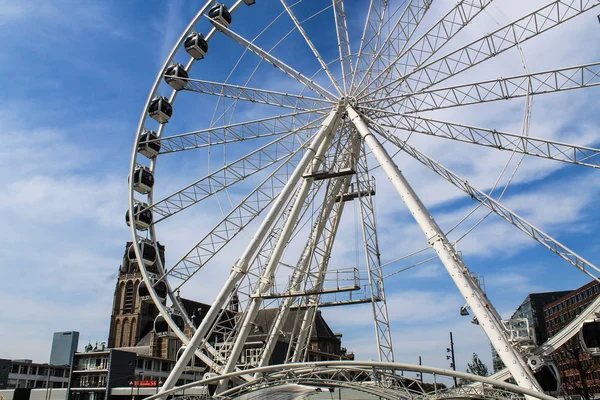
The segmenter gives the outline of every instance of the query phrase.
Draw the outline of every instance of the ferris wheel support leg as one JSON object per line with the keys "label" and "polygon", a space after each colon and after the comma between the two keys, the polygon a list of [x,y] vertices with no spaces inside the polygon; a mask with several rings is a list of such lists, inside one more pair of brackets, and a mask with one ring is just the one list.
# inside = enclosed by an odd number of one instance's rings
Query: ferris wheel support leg
{"label": "ferris wheel support leg", "polygon": [[508,367],[519,386],[543,392],[537,381],[521,356],[513,347],[509,341],[501,321],[492,310],[485,295],[476,282],[470,272],[444,234],[385,149],[378,140],[370,131],[368,127],[361,117],[352,107],[348,105],[347,109],[348,115],[392,183],[428,240],[429,245],[433,247],[456,285],[468,303],[494,348]]}
{"label": "ferris wheel support leg", "polygon": [[[265,294],[270,289],[273,284],[275,272],[280,260],[297,223],[298,218],[311,189],[313,182],[313,178],[305,178],[301,184],[290,214],[285,222],[280,236],[273,250],[266,268],[262,274],[260,280],[256,294],[259,296]],[[262,304],[263,300],[261,297],[254,297],[251,301],[249,307],[228,357],[223,373],[227,374],[233,371],[235,368],[253,324]],[[325,135],[312,159],[312,166],[313,170],[318,169],[321,163],[323,158],[330,146],[333,133],[338,125],[339,118],[336,118],[324,129]],[[227,388],[228,380],[220,381],[217,393]]]}
{"label": "ferris wheel support leg", "polygon": [[182,355],[169,375],[160,391],[163,392],[175,386],[185,367],[198,347],[202,345],[208,332],[236,286],[248,271],[250,260],[275,221],[281,210],[290,197],[302,175],[314,157],[316,152],[320,147],[323,141],[327,139],[331,131],[331,127],[339,118],[340,112],[336,106],[323,123],[292,174],[263,221],[255,235],[241,257],[234,265],[226,282],[193,336]]}
{"label": "ferris wheel support leg", "polygon": [[[302,282],[307,279],[310,273],[310,265],[313,258],[313,254],[324,231],[331,214],[336,201],[336,196],[342,188],[346,189],[350,179],[346,178],[338,178],[327,191],[326,204],[321,208],[319,219],[317,224],[313,230],[306,246],[307,252],[300,261],[300,266],[297,271],[290,286],[290,290],[296,291],[300,289]],[[288,316],[290,308],[296,299],[296,296],[286,297],[279,310],[269,334],[258,366],[260,367],[267,366],[273,351],[280,335],[281,329]],[[352,146],[357,147],[358,143]]]}

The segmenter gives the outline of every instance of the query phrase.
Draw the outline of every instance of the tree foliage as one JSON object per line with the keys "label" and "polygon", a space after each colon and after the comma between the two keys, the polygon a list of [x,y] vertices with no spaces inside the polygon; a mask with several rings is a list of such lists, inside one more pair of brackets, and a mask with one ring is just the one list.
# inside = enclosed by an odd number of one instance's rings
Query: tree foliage
{"label": "tree foliage", "polygon": [[480,359],[476,353],[473,353],[472,360],[472,362],[467,364],[468,365],[467,372],[476,375],[485,377],[489,375],[489,372],[487,367]]}

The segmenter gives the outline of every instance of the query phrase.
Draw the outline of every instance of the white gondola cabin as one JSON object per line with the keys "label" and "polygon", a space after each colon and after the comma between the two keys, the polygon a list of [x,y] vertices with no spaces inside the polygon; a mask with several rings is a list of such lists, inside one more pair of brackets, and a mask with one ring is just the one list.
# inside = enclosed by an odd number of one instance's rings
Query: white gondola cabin
{"label": "white gondola cabin", "polygon": [[[144,239],[140,239],[138,243],[140,250],[142,259],[145,266],[150,266],[154,264],[157,260],[157,254],[156,249],[151,241]],[[133,245],[130,245],[128,251],[128,258],[131,263],[136,263],[137,261]]]}
{"label": "white gondola cabin", "polygon": [[184,40],[184,46],[187,53],[192,57],[197,60],[203,59],[207,53],[209,48],[207,42],[202,34],[197,32],[193,32]]}
{"label": "white gondola cabin", "polygon": [[[163,316],[160,313],[156,318],[154,322],[154,331],[157,336],[171,336],[175,337],[176,336]],[[177,327],[183,332],[185,325],[184,320],[182,316],[176,313],[171,313],[170,317]]]}
{"label": "white gondola cabin", "polygon": [[[153,286],[154,290],[158,298],[163,302],[166,300],[167,294],[167,287],[165,281],[158,281]],[[151,302],[152,300],[149,289],[145,281],[141,281],[138,287],[138,295],[141,301],[146,301]]]}
{"label": "white gondola cabin", "polygon": [[163,124],[167,123],[172,116],[173,112],[173,109],[167,98],[163,96],[156,96],[150,103],[148,110],[148,115],[159,123]]}
{"label": "white gondola cabin", "polygon": [[[141,231],[146,230],[152,223],[153,219],[151,211],[147,209],[148,205],[144,203],[137,203],[134,207],[133,213],[134,215],[135,225],[136,229]],[[125,217],[127,225],[130,226],[131,222],[129,216],[129,212],[127,212]]]}
{"label": "white gondola cabin", "polygon": [[544,392],[548,394],[556,397],[559,393],[561,385],[561,381],[559,372],[556,366],[553,362],[546,362],[541,368],[534,372],[534,376],[542,388]]}
{"label": "white gondola cabin", "polygon": [[141,194],[145,194],[149,193],[152,189],[154,184],[154,178],[152,172],[146,167],[141,166],[137,166],[134,172],[133,186],[134,190]]}
{"label": "white gondola cabin", "polygon": [[[210,9],[208,13],[209,18],[213,20],[228,28],[232,21],[232,17],[226,5],[221,4],[217,4]],[[220,27],[213,23],[216,29],[220,29]]]}
{"label": "white gondola cabin", "polygon": [[153,158],[159,153],[161,146],[157,136],[156,132],[148,130],[144,130],[139,139],[138,146],[138,152],[145,156],[149,158]]}
{"label": "white gondola cabin", "polygon": [[581,348],[587,353],[593,356],[600,356],[600,318],[590,320],[586,320],[582,325],[579,332],[579,337]]}
{"label": "white gondola cabin", "polygon": [[183,65],[178,63],[174,63],[167,68],[165,72],[165,82],[169,85],[174,89],[178,91],[183,89],[186,85],[188,81],[189,76]]}

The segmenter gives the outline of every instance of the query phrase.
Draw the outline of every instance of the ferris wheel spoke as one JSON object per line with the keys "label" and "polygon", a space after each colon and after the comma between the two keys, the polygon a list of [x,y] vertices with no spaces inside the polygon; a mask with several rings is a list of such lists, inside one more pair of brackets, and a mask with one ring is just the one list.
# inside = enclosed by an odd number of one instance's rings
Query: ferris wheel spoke
{"label": "ferris wheel spoke", "polygon": [[338,84],[337,81],[331,72],[316,48],[308,36],[301,23],[299,22],[294,13],[284,0],[280,0],[283,6],[294,23],[297,29],[300,33],[323,69],[340,95],[344,93]]}
{"label": "ferris wheel spoke", "polygon": [[160,216],[154,223],[160,222],[179,212],[200,202],[208,197],[265,169],[287,158],[290,154],[303,146],[319,123],[325,117],[321,117],[300,128],[294,130],[264,146],[230,163],[176,192],[156,202],[149,207],[155,214]]}
{"label": "ferris wheel spoke", "polygon": [[[374,86],[377,86],[386,81],[384,71],[392,72],[396,68],[395,63],[391,58],[402,53],[431,5],[433,0],[411,0],[398,19],[380,48],[372,59],[370,64],[366,72],[356,86],[360,93]],[[362,86],[367,77],[371,77],[376,72],[379,79],[370,80],[364,89]],[[397,76],[405,75],[402,73]],[[377,64],[378,68],[375,68]]]}
{"label": "ferris wheel spoke", "polygon": [[189,150],[224,144],[244,141],[280,135],[293,131],[298,124],[307,123],[315,113],[320,115],[331,108],[323,108],[310,111],[304,111],[264,118],[246,122],[214,127],[192,132],[169,136],[164,136],[159,139],[149,140],[148,143],[156,142],[160,143],[161,149],[159,154],[166,154],[185,150]]}
{"label": "ferris wheel spoke", "polygon": [[400,106],[410,112],[430,111],[445,108],[469,105],[523,97],[529,95],[538,95],[590,87],[600,85],[600,62],[578,66],[568,67],[559,69],[478,82],[438,89],[432,89],[416,93],[381,99],[387,101],[398,99],[394,101],[388,102],[388,106]]}
{"label": "ferris wheel spoke", "polygon": [[286,108],[305,110],[311,110],[317,107],[323,107],[334,102],[306,96],[290,94],[286,93],[229,84],[213,82],[189,78],[184,89],[185,90],[206,94],[225,97],[240,100]]}
{"label": "ferris wheel spoke", "polygon": [[219,27],[219,30],[234,41],[283,72],[298,82],[303,84],[309,89],[323,97],[323,99],[334,100],[336,96],[313,80],[305,76],[269,53],[226,27],[215,20],[211,19],[214,24]]}
{"label": "ferris wheel spoke", "polygon": [[402,78],[393,82],[389,85],[405,84],[410,92],[415,92],[424,90],[464,71],[524,42],[569,20],[599,5],[598,1],[588,0],[556,0],[542,8],[489,34],[484,36],[457,50],[414,70]]}
{"label": "ferris wheel spoke", "polygon": [[246,227],[250,223],[267,208],[278,195],[280,190],[284,187],[293,169],[297,163],[296,157],[304,147],[303,147],[288,155],[286,162],[281,164],[277,169],[231,211],[199,242],[183,257],[161,276],[161,280],[167,277],[177,279],[181,281],[177,287],[178,289],[193,276],[211,259]]}
{"label": "ferris wheel spoke", "polygon": [[417,68],[422,65],[428,60],[485,9],[493,0],[481,0],[471,1],[461,0],[447,13],[439,20],[424,34],[406,49],[401,52],[388,66],[373,79],[373,82],[379,82],[381,85],[377,85],[369,92],[370,87],[366,87],[361,89],[357,96],[359,98],[370,97],[381,89],[391,96],[395,91],[391,84],[402,84],[402,81],[395,80],[387,84],[389,75],[394,69],[400,72],[400,77],[404,76],[410,71]]}
{"label": "ferris wheel spoke", "polygon": [[348,31],[346,14],[344,6],[344,0],[332,0],[334,11],[334,18],[336,26],[336,33],[340,60],[339,58],[342,73],[342,77],[344,89],[344,94],[347,94],[350,89],[348,79],[351,79],[354,73],[353,69],[350,42]]}
{"label": "ferris wheel spoke", "polygon": [[351,84],[351,91],[354,91],[357,77],[363,77],[370,63],[371,58],[376,54],[379,47],[380,41],[381,31],[383,27],[385,15],[388,4],[388,0],[371,0],[364,27],[356,62],[354,69],[354,73]]}
{"label": "ferris wheel spoke", "polygon": [[479,145],[528,155],[595,168],[600,168],[600,149],[520,135],[502,132],[495,130],[407,115],[395,118],[383,118],[386,122],[382,123],[379,119],[379,125],[389,128],[398,129]]}
{"label": "ferris wheel spoke", "polygon": [[[598,279],[594,274],[600,272],[600,268],[597,267],[533,225],[481,191],[475,188],[464,179],[432,159],[393,134],[380,127],[377,131],[385,137],[385,138],[405,152],[440,176],[501,217],[533,239],[547,248],[578,269],[594,279]],[[378,124],[374,123],[378,128]]]}

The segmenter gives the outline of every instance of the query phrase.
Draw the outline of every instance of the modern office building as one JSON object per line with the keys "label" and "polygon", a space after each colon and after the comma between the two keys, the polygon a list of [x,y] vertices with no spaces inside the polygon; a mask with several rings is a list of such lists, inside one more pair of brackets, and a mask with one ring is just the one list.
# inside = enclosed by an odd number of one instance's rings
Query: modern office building
{"label": "modern office building", "polygon": [[35,363],[30,360],[0,360],[0,370],[7,362],[10,364],[6,389],[25,388],[31,389],[38,388],[67,388],[69,378],[70,368],[68,365],[56,365]]}
{"label": "modern office building", "polygon": [[54,332],[49,363],[53,365],[71,365],[71,360],[78,347],[79,339],[79,332],[73,331],[69,331],[65,332]]}
{"label": "modern office building", "polygon": [[[562,382],[562,388],[567,395],[580,395],[584,380],[591,394],[600,395],[600,368],[597,361],[581,349],[578,336],[575,336],[572,340],[566,343],[553,353],[553,358],[558,367]],[[596,299],[600,292],[600,286],[597,281],[593,281],[569,293],[544,307],[545,325],[548,333],[548,337],[552,337],[579,315],[592,302]]]}
{"label": "modern office building", "polygon": [[[117,396],[126,396],[132,399],[143,398],[155,393],[160,385],[165,381],[176,361],[152,357],[144,354],[145,348],[128,348],[126,349],[109,349],[76,353],[73,359],[73,363],[69,386],[69,395],[68,400],[104,400],[111,399]],[[200,380],[204,372],[204,368],[187,368],[177,385]],[[204,393],[204,389],[198,389],[194,392]]]}
{"label": "modern office building", "polygon": [[7,389],[8,385],[9,375],[11,363],[11,361],[7,359],[0,359],[0,390],[5,389]]}

